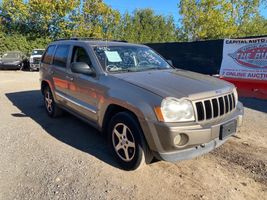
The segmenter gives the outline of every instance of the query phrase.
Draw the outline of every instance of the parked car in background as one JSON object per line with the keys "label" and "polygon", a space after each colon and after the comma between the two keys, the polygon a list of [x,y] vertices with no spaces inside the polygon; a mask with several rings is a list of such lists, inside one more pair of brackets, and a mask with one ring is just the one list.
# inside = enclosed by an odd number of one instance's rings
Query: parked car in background
{"label": "parked car in background", "polygon": [[221,145],[237,132],[237,128],[242,125],[243,106],[238,100],[238,95],[235,86],[229,83],[209,76],[174,68],[158,54],[147,46],[122,42],[73,39],[69,40],[62,40],[51,43],[42,57],[40,72],[41,89],[46,110],[50,117],[56,117],[60,115],[63,109],[73,114],[92,125],[106,135],[113,154],[123,169],[133,170],[145,163],[150,163],[154,157],[161,160],[174,161],[192,158],[207,153]]}
{"label": "parked car in background", "polygon": [[23,52],[19,51],[9,51],[5,53],[4,53],[1,60],[0,61],[0,69],[21,69],[19,70],[26,69],[28,66],[28,60],[26,56]]}
{"label": "parked car in background", "polygon": [[40,64],[41,58],[45,50],[46,49],[34,49],[31,54],[30,57],[29,62],[30,60],[30,71],[32,71],[39,70],[40,66]]}

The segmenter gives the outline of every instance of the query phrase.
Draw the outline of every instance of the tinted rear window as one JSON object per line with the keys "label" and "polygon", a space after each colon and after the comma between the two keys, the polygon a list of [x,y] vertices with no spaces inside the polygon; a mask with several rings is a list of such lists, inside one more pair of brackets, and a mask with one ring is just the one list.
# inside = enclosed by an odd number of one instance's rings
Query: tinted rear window
{"label": "tinted rear window", "polygon": [[48,64],[50,64],[52,60],[53,54],[55,49],[55,45],[51,45],[53,46],[49,46],[46,51],[43,57],[43,58],[42,62]]}
{"label": "tinted rear window", "polygon": [[53,65],[54,65],[65,68],[67,63],[67,60],[69,52],[70,46],[68,45],[58,45],[55,53],[53,61]]}

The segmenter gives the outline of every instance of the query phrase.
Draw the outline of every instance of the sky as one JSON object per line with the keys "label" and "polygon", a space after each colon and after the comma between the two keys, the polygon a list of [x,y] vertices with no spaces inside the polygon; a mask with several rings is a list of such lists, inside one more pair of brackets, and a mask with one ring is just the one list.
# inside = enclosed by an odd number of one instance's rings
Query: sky
{"label": "sky", "polygon": [[[178,8],[177,4],[179,3],[179,0],[104,0],[105,3],[109,5],[113,8],[119,10],[122,14],[126,11],[131,12],[138,8],[150,8],[154,10],[157,14],[169,15],[173,15],[176,24],[180,23],[178,21],[180,17],[178,12]],[[261,13],[266,19],[267,17],[267,9],[262,6],[261,7]]]}
{"label": "sky", "polygon": [[113,8],[118,10],[122,13],[124,13],[126,11],[131,12],[138,8],[151,8],[158,14],[169,15],[173,15],[176,21],[178,21],[179,17],[177,3],[178,5],[179,0],[104,0],[105,3],[109,5]]}

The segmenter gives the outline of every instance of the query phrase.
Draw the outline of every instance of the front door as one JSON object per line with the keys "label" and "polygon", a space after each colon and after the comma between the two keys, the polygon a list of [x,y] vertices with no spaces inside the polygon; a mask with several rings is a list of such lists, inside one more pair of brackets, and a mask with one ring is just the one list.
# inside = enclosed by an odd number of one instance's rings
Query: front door
{"label": "front door", "polygon": [[[101,99],[101,88],[98,84],[98,79],[94,76],[86,75],[82,74],[74,73],[70,70],[67,75],[71,82],[69,85],[69,94],[72,98],[72,108],[80,114],[88,119],[93,122],[97,121],[98,104]],[[96,71],[92,64],[91,60],[87,52],[84,47],[78,46],[74,46],[73,49],[71,59],[71,63],[78,62],[82,62],[87,64],[94,71]]]}

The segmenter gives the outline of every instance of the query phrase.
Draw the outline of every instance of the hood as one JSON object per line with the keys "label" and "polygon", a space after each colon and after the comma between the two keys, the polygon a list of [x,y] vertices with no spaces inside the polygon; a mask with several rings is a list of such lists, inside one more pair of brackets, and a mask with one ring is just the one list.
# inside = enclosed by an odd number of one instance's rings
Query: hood
{"label": "hood", "polygon": [[43,56],[41,55],[32,55],[29,57],[34,58],[41,58]]}
{"label": "hood", "polygon": [[174,69],[172,70],[160,70],[137,72],[125,73],[115,74],[112,75],[116,77],[154,93],[164,98],[169,97],[183,98],[184,97],[192,99],[199,99],[217,95],[222,93],[226,93],[233,90],[233,85],[229,83],[216,78],[210,76],[178,69]]}
{"label": "hood", "polygon": [[1,59],[2,63],[12,63],[17,61],[21,61],[21,59],[19,58],[5,58],[5,57]]}

